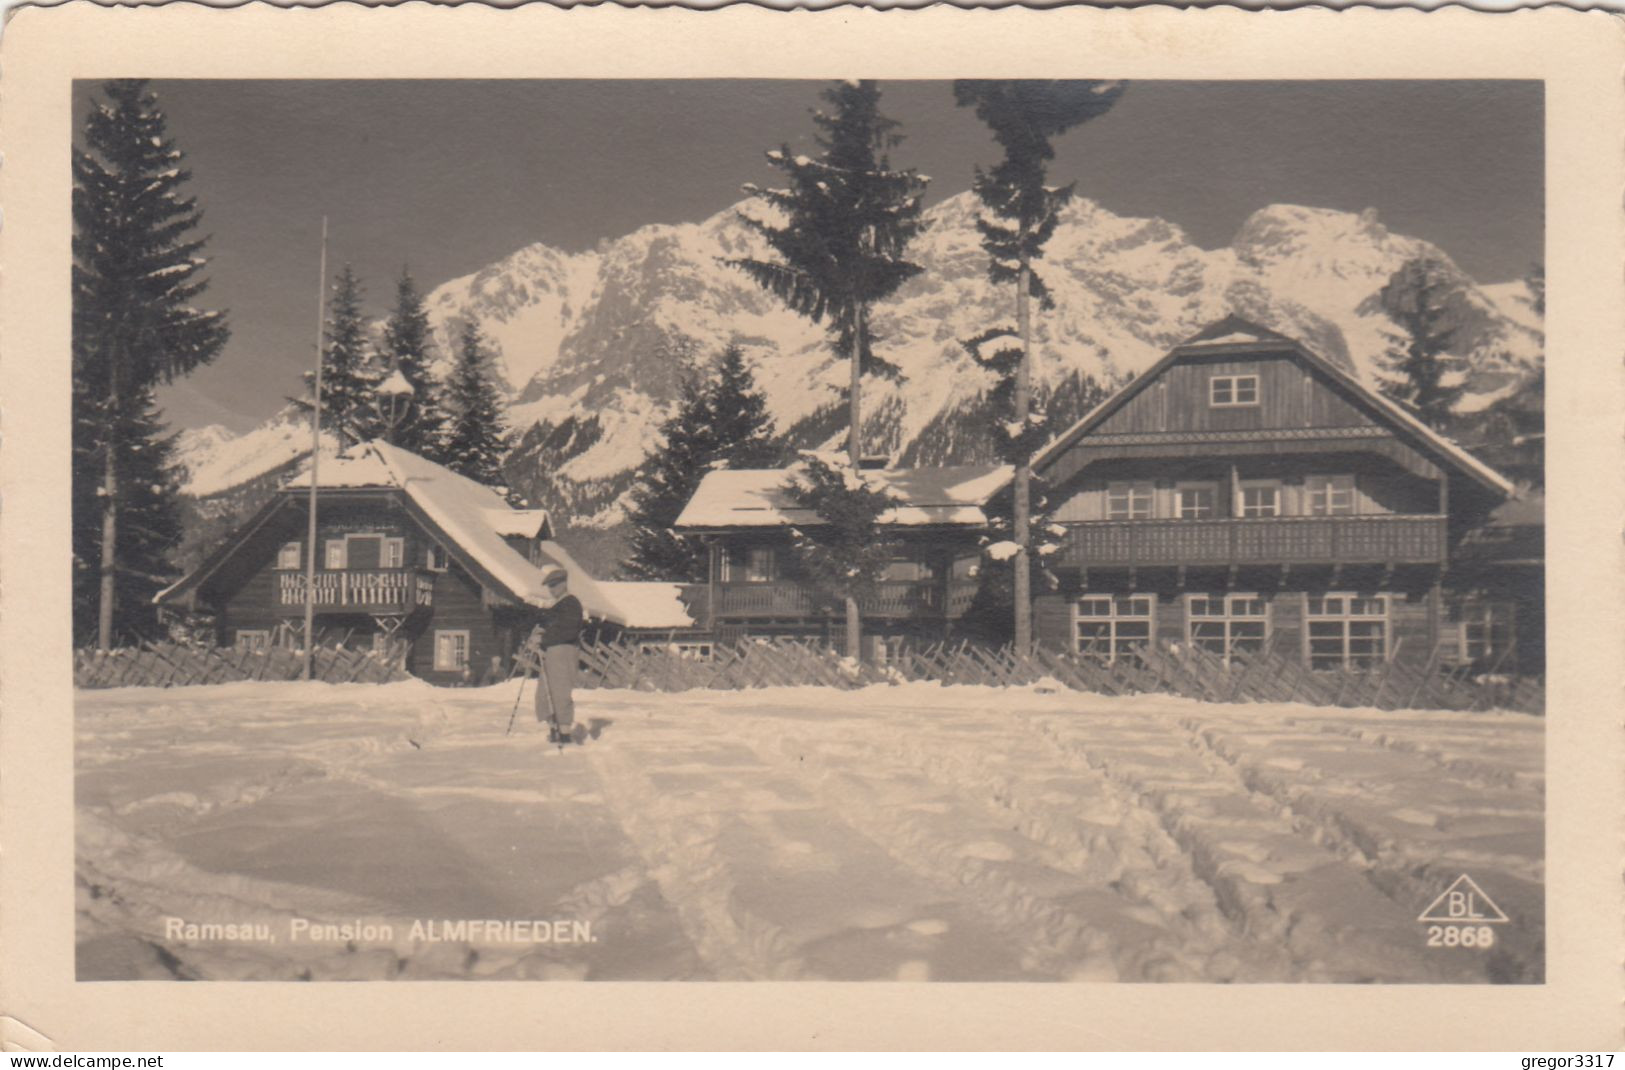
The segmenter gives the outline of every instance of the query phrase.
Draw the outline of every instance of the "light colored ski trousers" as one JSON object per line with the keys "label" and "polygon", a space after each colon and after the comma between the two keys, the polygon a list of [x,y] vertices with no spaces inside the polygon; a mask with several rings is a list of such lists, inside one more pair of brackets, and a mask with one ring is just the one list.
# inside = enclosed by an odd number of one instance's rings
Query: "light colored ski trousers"
{"label": "light colored ski trousers", "polygon": [[546,648],[543,652],[544,675],[535,693],[535,714],[538,722],[554,722],[562,729],[569,729],[574,723],[573,693],[577,671],[578,649],[575,644],[562,644]]}

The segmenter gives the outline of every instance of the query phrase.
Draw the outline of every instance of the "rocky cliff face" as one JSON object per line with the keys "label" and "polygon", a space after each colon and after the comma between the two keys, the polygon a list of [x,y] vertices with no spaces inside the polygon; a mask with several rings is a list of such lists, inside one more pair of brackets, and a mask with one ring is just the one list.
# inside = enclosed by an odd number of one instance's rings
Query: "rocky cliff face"
{"label": "rocky cliff face", "polygon": [[[614,527],[631,473],[650,449],[684,372],[735,339],[744,347],[780,429],[811,445],[842,433],[834,413],[846,375],[828,351],[821,328],[796,318],[723,260],[760,251],[732,208],[698,224],[648,226],[579,254],[533,244],[478,273],[442,284],[428,296],[439,344],[446,355],[463,321],[475,317],[491,341],[511,399],[510,416],[523,441],[510,471],[517,483],[579,525]],[[1277,204],[1253,213],[1227,248],[1203,250],[1165,220],[1125,218],[1081,197],[1069,206],[1040,266],[1057,306],[1037,319],[1036,375],[1041,388],[1064,393],[1086,376],[1103,382],[1140,372],[1180,339],[1232,312],[1293,336],[1369,381],[1394,331],[1375,300],[1385,280],[1407,259],[1424,255],[1450,263],[1444,250],[1388,230],[1374,215]],[[930,209],[931,226],[909,252],[926,270],[876,311],[886,357],[904,370],[902,383],[878,382],[867,392],[870,442],[914,461],[940,463],[970,458],[976,447],[959,433],[988,383],[959,341],[1012,319],[1011,293],[987,283],[971,194],[961,194]],[[1470,363],[1468,409],[1483,406],[1517,387],[1541,360],[1542,327],[1519,283],[1482,286],[1458,271],[1452,302],[1463,323],[1462,348]],[[269,426],[232,441],[211,429],[183,443],[198,494],[214,493],[281,463],[286,436]]]}

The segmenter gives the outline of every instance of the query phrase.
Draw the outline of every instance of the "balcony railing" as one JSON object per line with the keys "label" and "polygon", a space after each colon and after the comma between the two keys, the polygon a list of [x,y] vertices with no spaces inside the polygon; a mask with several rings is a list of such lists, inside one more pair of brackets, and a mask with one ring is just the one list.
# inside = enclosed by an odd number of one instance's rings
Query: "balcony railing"
{"label": "balcony railing", "polygon": [[[351,609],[369,611],[407,612],[418,606],[432,605],[434,579],[432,573],[418,569],[401,568],[369,570],[319,570],[314,577],[314,605],[319,610]],[[306,600],[306,578],[303,572],[284,572],[278,574],[279,605],[286,607],[304,606]]]}
{"label": "balcony railing", "polygon": [[1446,518],[1432,514],[1328,517],[1283,517],[1250,519],[1098,521],[1069,524],[1062,563],[1073,566],[1345,564],[1428,564],[1444,562],[1446,554]]}
{"label": "balcony railing", "polygon": [[[945,590],[942,580],[926,581],[892,581],[879,584],[873,596],[862,601],[860,607],[865,616],[891,618],[943,617],[945,601],[947,617],[955,618],[963,614],[976,593],[976,581],[952,581]],[[779,617],[790,618],[810,616],[827,601],[816,597],[813,588],[803,583],[782,581],[766,583],[721,584],[717,589],[716,612],[724,616]]]}
{"label": "balcony railing", "polygon": [[788,582],[732,583],[719,584],[716,611],[721,616],[798,617],[809,615],[813,612],[814,604],[811,588]]}

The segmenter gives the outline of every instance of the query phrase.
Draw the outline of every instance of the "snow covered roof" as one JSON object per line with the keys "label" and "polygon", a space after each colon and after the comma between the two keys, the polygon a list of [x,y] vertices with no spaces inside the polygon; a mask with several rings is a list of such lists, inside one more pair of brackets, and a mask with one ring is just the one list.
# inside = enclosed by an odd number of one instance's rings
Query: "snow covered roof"
{"label": "snow covered roof", "polygon": [[396,395],[396,396],[413,394],[414,390],[410,382],[400,370],[396,369],[390,375],[380,382],[376,388],[377,393],[384,396]]}
{"label": "snow covered roof", "polygon": [[537,538],[546,536],[550,531],[548,512],[544,509],[513,509],[505,507],[500,509],[490,509],[486,511],[486,520],[498,534],[511,537]]}
{"label": "snow covered roof", "polygon": [[1539,492],[1527,492],[1505,502],[1491,511],[1487,525],[1493,527],[1544,526],[1545,515],[1544,494]]}
{"label": "snow covered roof", "polygon": [[[384,489],[401,492],[446,543],[448,551],[465,562],[487,583],[515,601],[543,609],[555,604],[564,585],[577,595],[588,615],[621,623],[625,617],[616,603],[598,591],[593,580],[557,543],[544,540],[541,545],[548,562],[538,567],[506,541],[505,536],[535,537],[547,534],[546,510],[512,510],[497,491],[402,448],[380,441],[358,445],[339,457],[321,457],[316,473],[319,490]],[[232,552],[244,533],[269,514],[265,512],[240,530],[238,539],[223,545],[195,571],[154,596],[159,603],[201,582]],[[283,486],[283,491],[298,494],[311,483],[311,466],[308,460]]]}
{"label": "snow covered roof", "polygon": [[[545,608],[556,602],[556,577],[550,577],[550,568],[538,568],[507,543],[502,535],[530,523],[530,509],[517,518],[497,491],[404,449],[379,440],[362,444],[343,457],[320,464],[317,475],[319,488],[385,487],[402,490],[452,543],[519,602]],[[308,462],[285,486],[309,486],[310,471]],[[502,530],[492,520],[500,517]]]}
{"label": "snow covered roof", "polygon": [[[580,601],[587,616],[623,625],[627,624],[627,616],[619,603],[604,590],[605,584],[595,579],[581,566],[574,559],[563,546],[553,540],[542,540],[541,553],[560,568],[567,578],[567,590]],[[549,604],[564,592],[555,589]]]}
{"label": "snow covered roof", "polygon": [[[901,500],[901,504],[881,516],[880,523],[906,526],[925,525],[958,525],[979,526],[988,522],[981,506],[1012,478],[1009,466],[975,465],[870,471],[863,473]],[[684,528],[762,527],[817,524],[814,511],[794,505],[785,487],[791,472],[781,469],[724,469],[707,474],[673,526]]]}
{"label": "snow covered roof", "polygon": [[1393,400],[1371,390],[1341,368],[1297,340],[1232,314],[1211,325],[1179,344],[1153,366],[1112,395],[1034,455],[1033,466],[1039,470],[1156,379],[1170,365],[1182,359],[1210,352],[1283,352],[1305,360],[1381,412],[1479,482],[1507,497],[1515,491],[1511,482],[1450,439],[1437,432]]}
{"label": "snow covered roof", "polygon": [[691,629],[696,623],[681,599],[681,585],[674,583],[634,581],[599,581],[597,585],[621,610],[626,618],[622,622],[626,627],[653,629]]}

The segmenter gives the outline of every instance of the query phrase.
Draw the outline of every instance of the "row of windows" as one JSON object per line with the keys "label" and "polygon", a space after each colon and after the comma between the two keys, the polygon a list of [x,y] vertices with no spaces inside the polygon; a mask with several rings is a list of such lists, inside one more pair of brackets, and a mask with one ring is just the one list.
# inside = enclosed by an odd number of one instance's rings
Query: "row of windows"
{"label": "row of windows", "polygon": [[[1387,658],[1389,631],[1387,596],[1363,596],[1340,594],[1306,598],[1308,653],[1312,669],[1371,668]],[[1129,656],[1152,641],[1155,621],[1155,598],[1145,595],[1090,595],[1074,603],[1074,648],[1080,653],[1110,661]],[[1263,649],[1271,631],[1267,603],[1256,594],[1192,595],[1185,597],[1185,633],[1189,643],[1225,658]]]}
{"label": "row of windows", "polygon": [[[1351,475],[1308,476],[1305,483],[1305,516],[1353,515],[1356,511],[1355,478]],[[1110,482],[1106,489],[1106,520],[1151,519],[1155,517],[1155,485],[1152,481]],[[1238,484],[1232,515],[1243,518],[1264,518],[1284,515],[1281,480],[1243,480]],[[1171,503],[1174,516],[1179,519],[1211,519],[1218,516],[1219,484],[1215,482],[1182,482],[1176,485]]]}
{"label": "row of windows", "polygon": [[[405,538],[361,534],[323,540],[323,569],[368,568],[399,568],[405,565]],[[278,552],[276,568],[280,570],[296,570],[304,567],[303,543],[299,540],[283,544]],[[443,571],[447,566],[446,550],[438,544],[430,544],[425,548],[424,567]]]}

